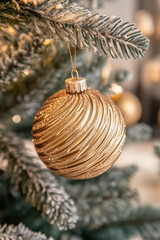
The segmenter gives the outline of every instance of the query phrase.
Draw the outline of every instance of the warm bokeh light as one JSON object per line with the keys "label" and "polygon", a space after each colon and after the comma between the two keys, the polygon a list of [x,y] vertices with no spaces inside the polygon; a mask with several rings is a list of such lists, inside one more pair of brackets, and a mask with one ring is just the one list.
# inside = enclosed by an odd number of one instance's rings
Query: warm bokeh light
{"label": "warm bokeh light", "polygon": [[56,9],[60,9],[63,8],[63,5],[60,3],[56,5]]}
{"label": "warm bokeh light", "polygon": [[151,37],[153,34],[155,29],[154,24],[153,18],[151,14],[147,11],[143,10],[138,10],[136,14],[136,18],[137,26],[140,31],[142,31],[142,33],[148,37]]}
{"label": "warm bokeh light", "polygon": [[115,83],[114,82],[111,86],[112,93],[113,92],[117,94],[121,94],[123,91],[122,87],[119,85]]}
{"label": "warm bokeh light", "polygon": [[29,75],[29,71],[26,69],[24,69],[23,72],[24,75],[27,76]]}
{"label": "warm bokeh light", "polygon": [[46,46],[51,44],[52,40],[50,39],[45,39],[45,42],[44,40],[43,45],[45,45]]}
{"label": "warm bokeh light", "polygon": [[15,123],[20,123],[21,121],[21,116],[19,115],[15,115],[12,117],[12,121]]}
{"label": "warm bokeh light", "polygon": [[159,57],[157,58],[156,58],[147,62],[144,66],[142,70],[142,85],[145,91],[154,98],[156,99],[160,99],[160,57]]}
{"label": "warm bokeh light", "polygon": [[14,31],[14,30],[10,25],[7,30],[8,30],[9,33],[13,33]]}
{"label": "warm bokeh light", "polygon": [[112,65],[108,63],[103,67],[102,71],[103,85],[106,86],[108,84],[111,73],[112,67],[110,66]]}
{"label": "warm bokeh light", "polygon": [[14,35],[16,34],[16,30],[10,26],[9,25],[6,29],[5,27],[5,32],[6,30],[9,34]]}
{"label": "warm bokeh light", "polygon": [[5,52],[7,51],[8,47],[8,45],[3,45],[1,48],[2,51]]}
{"label": "warm bokeh light", "polygon": [[114,101],[118,101],[118,100],[120,97],[123,91],[123,88],[119,85],[117,83],[113,83],[111,86],[111,89],[110,89],[113,93],[110,94],[111,99]]}

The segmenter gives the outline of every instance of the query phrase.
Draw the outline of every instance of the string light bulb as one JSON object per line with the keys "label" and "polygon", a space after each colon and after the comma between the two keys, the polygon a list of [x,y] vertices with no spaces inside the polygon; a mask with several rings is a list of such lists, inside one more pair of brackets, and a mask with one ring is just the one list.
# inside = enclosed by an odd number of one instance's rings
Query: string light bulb
{"label": "string light bulb", "polygon": [[17,124],[21,122],[21,116],[19,115],[15,115],[12,117],[12,121]]}
{"label": "string light bulb", "polygon": [[24,69],[23,72],[24,75],[27,76],[29,75],[29,71],[26,69]]}
{"label": "string light bulb", "polygon": [[120,97],[123,91],[123,88],[119,85],[116,83],[114,83],[112,84],[110,89],[113,93],[110,94],[110,96],[113,101],[117,101]]}

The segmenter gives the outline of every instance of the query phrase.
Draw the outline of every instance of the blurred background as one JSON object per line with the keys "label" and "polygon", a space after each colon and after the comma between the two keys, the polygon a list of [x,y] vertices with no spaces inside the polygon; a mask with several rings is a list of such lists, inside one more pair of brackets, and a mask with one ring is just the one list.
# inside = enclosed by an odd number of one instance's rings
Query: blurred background
{"label": "blurred background", "polygon": [[160,161],[155,154],[153,146],[159,142],[160,136],[160,1],[158,0],[126,0],[114,0],[112,1],[106,1],[105,6],[101,11],[102,14],[106,14],[109,16],[113,15],[120,16],[124,21],[135,22],[137,27],[150,39],[150,44],[149,49],[146,53],[144,58],[136,60],[114,60],[109,57],[107,68],[108,72],[123,69],[132,72],[130,78],[121,85],[124,91],[131,92],[138,97],[141,107],[140,111],[139,104],[135,102],[135,111],[129,113],[126,109],[131,108],[130,101],[134,102],[134,99],[131,100],[132,96],[129,96],[120,101],[119,106],[126,112],[128,123],[132,125],[133,118],[132,114],[133,112],[134,116],[139,114],[139,122],[143,122],[152,127],[153,132],[152,139],[148,141],[141,141],[128,146],[125,149],[117,163],[117,166],[122,166],[130,165],[131,163],[135,164],[139,167],[139,171],[135,175],[132,182],[133,186],[139,189],[141,197],[143,203],[150,203],[160,207],[160,179],[159,175],[160,169]]}
{"label": "blurred background", "polygon": [[[143,110],[141,120],[145,122],[155,126],[160,123],[160,108],[159,110],[160,104],[160,1],[158,0],[148,1],[150,0],[134,0],[136,1],[128,0],[115,0],[111,1],[106,1],[105,6],[101,12],[103,14],[120,16],[124,21],[135,22],[137,27],[150,39],[150,44],[149,49],[146,53],[144,58],[137,60],[128,60],[130,61],[123,60],[119,60],[115,61],[110,58],[108,63],[111,63],[113,70],[122,68],[130,71],[133,73],[133,77],[131,81],[126,82],[123,86],[125,90],[133,91],[138,95],[142,105]],[[155,135],[160,133],[155,130]]]}

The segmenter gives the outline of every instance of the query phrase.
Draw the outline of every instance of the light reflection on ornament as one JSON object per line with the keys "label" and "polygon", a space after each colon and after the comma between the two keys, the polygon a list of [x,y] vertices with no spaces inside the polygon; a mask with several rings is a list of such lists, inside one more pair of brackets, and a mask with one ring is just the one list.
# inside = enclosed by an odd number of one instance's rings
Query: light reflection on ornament
{"label": "light reflection on ornament", "polygon": [[21,121],[21,116],[19,115],[15,115],[12,117],[12,121],[17,124],[18,123],[22,122]]}

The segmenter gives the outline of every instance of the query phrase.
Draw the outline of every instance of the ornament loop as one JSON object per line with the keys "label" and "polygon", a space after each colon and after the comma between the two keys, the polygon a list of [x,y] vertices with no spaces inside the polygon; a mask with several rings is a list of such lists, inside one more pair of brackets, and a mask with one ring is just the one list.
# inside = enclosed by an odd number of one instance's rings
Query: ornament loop
{"label": "ornament loop", "polygon": [[[72,79],[76,78],[77,80],[79,77],[79,75],[77,70],[75,69],[74,69],[71,71],[71,75]],[[76,77],[74,77],[74,73],[73,75],[74,71],[76,73]]]}

